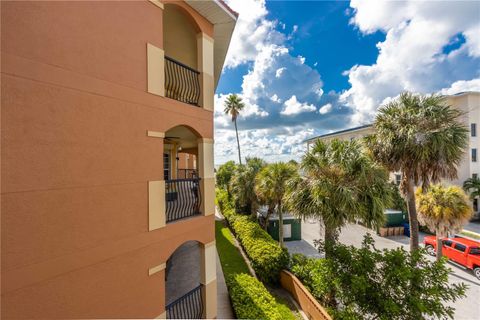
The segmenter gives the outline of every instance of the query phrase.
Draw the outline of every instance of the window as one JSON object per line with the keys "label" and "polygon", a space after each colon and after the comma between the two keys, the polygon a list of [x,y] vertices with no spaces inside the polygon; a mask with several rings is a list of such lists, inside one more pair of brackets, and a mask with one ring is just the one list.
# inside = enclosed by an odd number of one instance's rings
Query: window
{"label": "window", "polygon": [[450,247],[451,247],[452,241],[448,240],[442,240],[443,246]]}
{"label": "window", "polygon": [[163,157],[164,163],[164,180],[169,180],[170,176],[170,158],[168,153],[164,153]]}
{"label": "window", "polygon": [[479,176],[478,175],[477,173],[473,173],[472,176],[473,179],[475,179]]}
{"label": "window", "polygon": [[476,148],[472,148],[471,152],[472,162],[477,162],[477,150]]}
{"label": "window", "polygon": [[466,246],[458,243],[457,244],[456,242],[455,247],[454,249],[459,250],[457,251],[465,252],[466,248]]}
{"label": "window", "polygon": [[478,208],[478,199],[473,199],[473,211],[475,212],[479,211]]}
{"label": "window", "polygon": [[475,137],[477,136],[476,133],[476,123],[471,123],[471,137]]}
{"label": "window", "polygon": [[401,182],[401,175],[399,174],[395,174],[395,182],[397,186],[399,186]]}
{"label": "window", "polygon": [[475,255],[480,255],[480,248],[478,247],[472,247],[470,250],[470,254]]}

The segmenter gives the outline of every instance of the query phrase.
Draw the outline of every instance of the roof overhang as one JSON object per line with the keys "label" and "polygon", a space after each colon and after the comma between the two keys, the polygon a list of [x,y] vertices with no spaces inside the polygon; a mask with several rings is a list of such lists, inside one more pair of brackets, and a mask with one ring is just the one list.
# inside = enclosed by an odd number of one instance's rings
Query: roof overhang
{"label": "roof overhang", "polygon": [[217,0],[208,1],[202,0],[186,0],[186,3],[213,24],[214,28],[214,72],[215,88],[216,88],[221,74],[230,42],[236,23],[238,15],[226,5],[223,1]]}

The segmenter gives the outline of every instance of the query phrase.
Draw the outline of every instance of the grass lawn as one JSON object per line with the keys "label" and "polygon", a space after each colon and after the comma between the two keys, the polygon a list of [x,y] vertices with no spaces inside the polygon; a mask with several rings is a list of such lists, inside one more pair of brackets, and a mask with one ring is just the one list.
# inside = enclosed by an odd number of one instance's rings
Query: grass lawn
{"label": "grass lawn", "polygon": [[[233,274],[244,273],[251,275],[248,267],[241,254],[235,245],[234,237],[229,229],[220,221],[215,221],[215,225],[216,245],[220,260],[223,272],[226,277],[233,275]],[[271,292],[279,306],[279,310],[283,315],[284,320],[302,319],[298,312],[294,311],[287,301],[274,292]]]}
{"label": "grass lawn", "polygon": [[235,245],[234,239],[232,234],[228,228],[220,221],[215,221],[216,244],[223,272],[224,272],[225,276],[231,275],[239,273],[245,273],[250,275],[249,269],[246,263]]}

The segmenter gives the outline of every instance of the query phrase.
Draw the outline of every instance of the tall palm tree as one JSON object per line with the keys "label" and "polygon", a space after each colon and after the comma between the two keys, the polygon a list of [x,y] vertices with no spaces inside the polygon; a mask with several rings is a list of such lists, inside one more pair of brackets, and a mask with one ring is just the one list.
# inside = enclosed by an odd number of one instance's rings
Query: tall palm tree
{"label": "tall palm tree", "polygon": [[[269,164],[260,171],[257,176],[255,190],[258,197],[264,200],[269,206],[269,210],[273,205],[279,218],[279,242],[281,247],[284,247],[283,232],[283,198],[286,192],[287,182],[296,175],[297,171],[295,166],[288,163],[279,162],[277,163]],[[267,211],[267,223],[268,225],[269,214]]]}
{"label": "tall palm tree", "polygon": [[258,203],[258,199],[255,190],[255,179],[257,175],[266,164],[262,159],[253,157],[255,158],[246,158],[246,165],[238,165],[234,175],[231,180],[232,188],[232,193],[235,199],[236,205],[243,211],[253,216],[256,215]]}
{"label": "tall palm tree", "polygon": [[365,139],[366,143],[374,158],[391,171],[402,171],[402,180],[400,186],[401,191],[407,203],[410,227],[410,249],[414,250],[419,248],[418,231],[418,219],[415,204],[415,187],[421,184],[424,191],[428,189],[429,183],[438,183],[442,178],[453,179],[457,176],[457,168],[467,145],[467,128],[459,121],[463,113],[447,105],[444,97],[437,95],[424,96],[406,92],[401,94],[399,98],[383,106],[379,110],[374,123],[374,133]]}
{"label": "tall palm tree", "polygon": [[463,185],[463,189],[470,194],[470,197],[472,200],[476,198],[476,197],[480,197],[480,178],[477,177],[473,178],[473,177],[466,180]]}
{"label": "tall palm tree", "polygon": [[245,104],[243,103],[241,98],[236,94],[230,94],[227,98],[224,105],[225,107],[224,109],[224,113],[231,116],[232,122],[234,122],[236,134],[237,144],[238,149],[239,163],[242,164],[240,148],[238,133],[237,124],[237,118],[238,116],[245,106]]}
{"label": "tall palm tree", "polygon": [[361,221],[369,227],[381,227],[385,221],[384,210],[392,204],[392,195],[388,180],[388,172],[380,165],[374,162],[363,149],[361,144],[357,141],[345,141],[333,140],[330,144],[319,140],[304,156],[300,165],[302,175],[290,181],[285,200],[288,208],[292,214],[302,218],[318,218],[323,222],[325,231],[326,256],[330,255],[328,245],[336,241],[340,228],[348,222]]}
{"label": "tall palm tree", "polygon": [[[416,199],[420,223],[427,226],[431,230],[435,230],[437,243],[436,254],[438,261],[442,256],[442,238],[446,237],[451,233],[459,232],[472,216],[472,210],[468,202],[468,197],[461,188],[456,186],[444,187],[440,185],[433,185],[429,187],[428,191],[424,192],[421,187],[416,190]],[[427,248],[427,250],[433,250],[433,248]]]}

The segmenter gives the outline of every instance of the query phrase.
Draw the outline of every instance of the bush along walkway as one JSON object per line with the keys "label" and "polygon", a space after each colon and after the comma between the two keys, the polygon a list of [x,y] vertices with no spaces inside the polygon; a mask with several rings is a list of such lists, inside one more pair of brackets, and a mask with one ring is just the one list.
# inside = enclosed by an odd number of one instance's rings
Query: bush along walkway
{"label": "bush along walkway", "polygon": [[[291,320],[302,318],[292,303],[288,303],[285,299],[276,294],[274,289],[270,291],[263,283],[253,276],[251,271],[241,252],[241,248],[237,247],[236,239],[223,221],[216,221],[216,242],[222,268],[226,279],[227,285],[234,310],[238,319],[267,319],[278,320],[282,319]],[[275,273],[279,263],[271,263],[277,259],[272,260],[269,254],[273,250],[266,243],[269,239],[260,239],[259,243],[263,243],[265,251],[257,253],[261,255],[263,252],[265,262],[271,264],[271,266],[264,266],[260,261],[261,256],[256,259],[256,263],[253,262],[248,251],[246,253],[250,259],[251,264],[257,275],[261,272],[263,281],[268,280],[272,283],[276,281],[275,277],[266,273],[267,272]],[[276,242],[272,239],[278,248],[272,256],[280,255],[280,260],[283,264],[283,252]],[[246,234],[248,232],[237,226],[237,230],[243,230],[244,233],[242,245],[244,246]],[[247,230],[252,231],[253,226],[248,224]],[[288,263],[288,255],[287,253],[285,263]],[[255,238],[246,243],[255,242]],[[257,224],[261,231],[264,231]]]}

